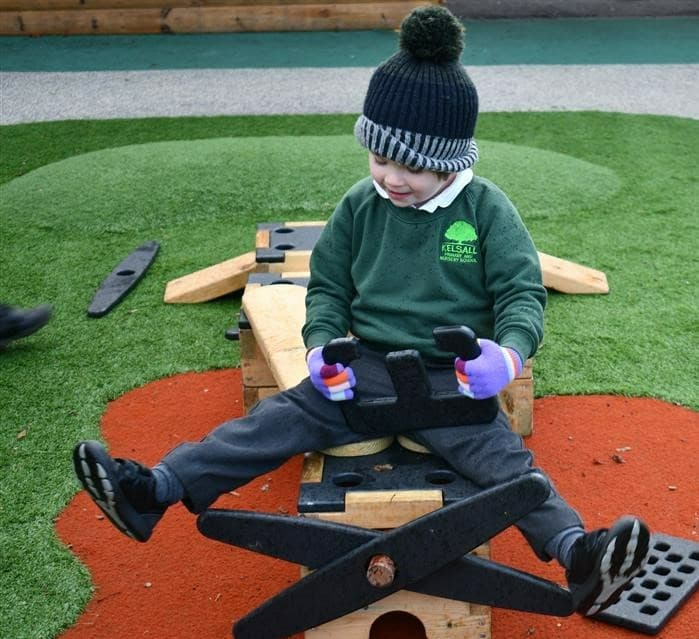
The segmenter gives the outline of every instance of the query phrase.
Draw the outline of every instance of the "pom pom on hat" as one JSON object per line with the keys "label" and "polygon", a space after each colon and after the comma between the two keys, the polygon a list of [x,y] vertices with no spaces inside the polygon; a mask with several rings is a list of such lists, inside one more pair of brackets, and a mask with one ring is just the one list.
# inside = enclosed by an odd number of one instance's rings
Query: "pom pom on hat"
{"label": "pom pom on hat", "polygon": [[372,75],[361,114],[355,126],[355,135],[361,145],[378,155],[409,167],[442,172],[459,172],[473,165],[478,160],[478,149],[473,137],[478,111],[478,97],[476,89],[460,61],[463,45],[463,28],[459,20],[443,6],[429,6],[413,10],[402,22],[400,36],[400,50],[379,66]]}
{"label": "pom pom on hat", "polygon": [[417,58],[437,63],[453,62],[459,60],[463,49],[463,34],[464,30],[461,24],[452,13],[442,7],[436,6],[431,6],[414,10],[402,21],[400,35],[400,48]]}

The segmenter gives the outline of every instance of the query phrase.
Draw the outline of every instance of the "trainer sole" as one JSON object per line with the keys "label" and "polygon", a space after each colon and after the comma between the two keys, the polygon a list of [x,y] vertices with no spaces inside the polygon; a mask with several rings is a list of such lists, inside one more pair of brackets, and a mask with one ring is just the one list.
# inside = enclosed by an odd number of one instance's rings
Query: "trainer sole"
{"label": "trainer sole", "polygon": [[592,616],[616,602],[627,585],[643,568],[648,551],[650,535],[647,528],[637,519],[625,519],[610,529],[606,545],[597,569],[598,574],[595,587],[585,598],[580,607],[581,612],[586,616]]}
{"label": "trainer sole", "polygon": [[117,507],[117,493],[119,489],[112,480],[106,466],[112,460],[104,453],[105,459],[101,460],[97,457],[102,457],[89,447],[87,441],[78,445],[74,453],[74,464],[77,477],[94,502],[117,528],[124,534],[137,541],[145,541],[125,523]]}

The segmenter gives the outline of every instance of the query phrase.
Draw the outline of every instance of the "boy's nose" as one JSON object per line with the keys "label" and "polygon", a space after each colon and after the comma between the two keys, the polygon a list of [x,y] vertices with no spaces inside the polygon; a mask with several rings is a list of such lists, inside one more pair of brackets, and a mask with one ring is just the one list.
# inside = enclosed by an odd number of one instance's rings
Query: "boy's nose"
{"label": "boy's nose", "polygon": [[392,186],[401,186],[405,181],[403,173],[401,170],[392,170],[387,173],[385,177],[385,182]]}

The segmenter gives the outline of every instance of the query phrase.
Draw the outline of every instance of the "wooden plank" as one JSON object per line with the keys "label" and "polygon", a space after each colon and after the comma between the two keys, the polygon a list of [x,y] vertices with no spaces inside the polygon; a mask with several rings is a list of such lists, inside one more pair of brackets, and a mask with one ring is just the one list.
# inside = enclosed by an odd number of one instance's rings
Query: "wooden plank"
{"label": "wooden plank", "polygon": [[166,286],[164,301],[168,303],[197,303],[214,299],[237,290],[242,290],[246,284],[248,275],[256,270],[255,251],[247,253],[170,281]]}
{"label": "wooden plank", "polygon": [[384,490],[380,491],[348,491],[345,496],[345,512],[304,513],[305,516],[351,525],[379,529],[388,529],[400,526],[416,518],[440,508],[443,504],[442,490]]}
{"label": "wooden plank", "polygon": [[[180,7],[243,6],[251,6],[258,7],[263,5],[274,6],[316,4],[307,0],[0,0],[0,11],[24,11],[47,10],[93,10],[139,8],[156,8],[161,9],[166,6],[171,8]],[[336,0],[330,4],[337,5],[348,4],[375,4],[374,0]],[[384,0],[386,1],[407,4],[405,0]]]}
{"label": "wooden plank", "polygon": [[125,9],[10,11],[0,13],[0,35],[51,35],[155,33],[194,33],[339,30],[395,29],[412,8],[432,3],[418,2],[381,2],[372,4],[356,3],[338,5],[326,4],[192,7]]}
{"label": "wooden plank", "polygon": [[[538,253],[541,266],[544,286],[551,289],[570,294],[605,294],[609,292],[606,275],[601,271],[540,252]],[[275,272],[280,271],[298,270],[305,271],[309,269],[310,251],[286,251],[284,263],[270,263],[270,270]],[[256,248],[266,248],[270,245],[269,231],[259,231],[256,243]],[[325,221],[310,221],[308,222],[289,222],[285,226],[325,226]]]}
{"label": "wooden plank", "polygon": [[280,389],[284,390],[295,386],[308,375],[305,359],[306,350],[301,335],[301,328],[305,319],[305,301],[306,289],[297,285],[258,286],[245,290],[242,300],[242,307],[255,335],[258,344]]}
{"label": "wooden plank", "polygon": [[73,35],[96,34],[136,34],[159,33],[168,30],[162,27],[161,9],[128,9],[126,10],[109,10],[75,11],[70,10],[42,11],[0,12],[0,35]]}
{"label": "wooden plank", "polygon": [[[603,272],[569,261],[539,252],[542,274],[543,284],[547,288],[568,294],[607,294],[609,290],[606,276]],[[310,267],[310,259],[311,251],[288,251],[285,255],[285,261],[278,263],[269,263],[269,272],[296,271],[308,271]]]}
{"label": "wooden plank", "polygon": [[293,227],[306,227],[317,226],[322,227],[326,225],[326,221],[318,220],[314,220],[316,221],[310,220],[312,221],[296,221],[288,222],[284,223],[284,226]]}
{"label": "wooden plank", "polygon": [[[242,308],[252,328],[256,340],[278,386],[281,391],[295,386],[309,375],[305,360],[306,349],[301,336],[301,329],[305,319],[305,299],[306,289],[299,285],[284,285],[246,287],[242,302]],[[351,456],[369,454],[385,449],[392,443],[393,437],[382,437],[344,446],[339,446],[323,451],[336,456]]]}
{"label": "wooden plank", "polygon": [[570,294],[606,294],[610,291],[605,273],[576,263],[540,252],[539,257],[545,286],[557,291]]}

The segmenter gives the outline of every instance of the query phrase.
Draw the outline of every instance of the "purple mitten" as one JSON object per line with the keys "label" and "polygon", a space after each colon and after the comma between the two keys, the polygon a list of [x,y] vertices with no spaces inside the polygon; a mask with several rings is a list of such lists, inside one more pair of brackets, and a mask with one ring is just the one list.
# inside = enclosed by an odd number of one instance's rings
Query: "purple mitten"
{"label": "purple mitten", "polygon": [[485,339],[479,339],[478,342],[481,349],[481,355],[472,360],[463,360],[457,357],[455,361],[455,369],[459,387],[459,392],[475,399],[483,399],[495,396],[521,372],[523,364],[519,355],[514,349],[499,346],[496,342]]}
{"label": "purple mitten", "polygon": [[322,353],[324,347],[315,347],[309,351],[306,359],[311,381],[316,389],[330,401],[340,401],[352,399],[355,395],[352,389],[356,384],[356,378],[351,367],[340,364],[325,364]]}

